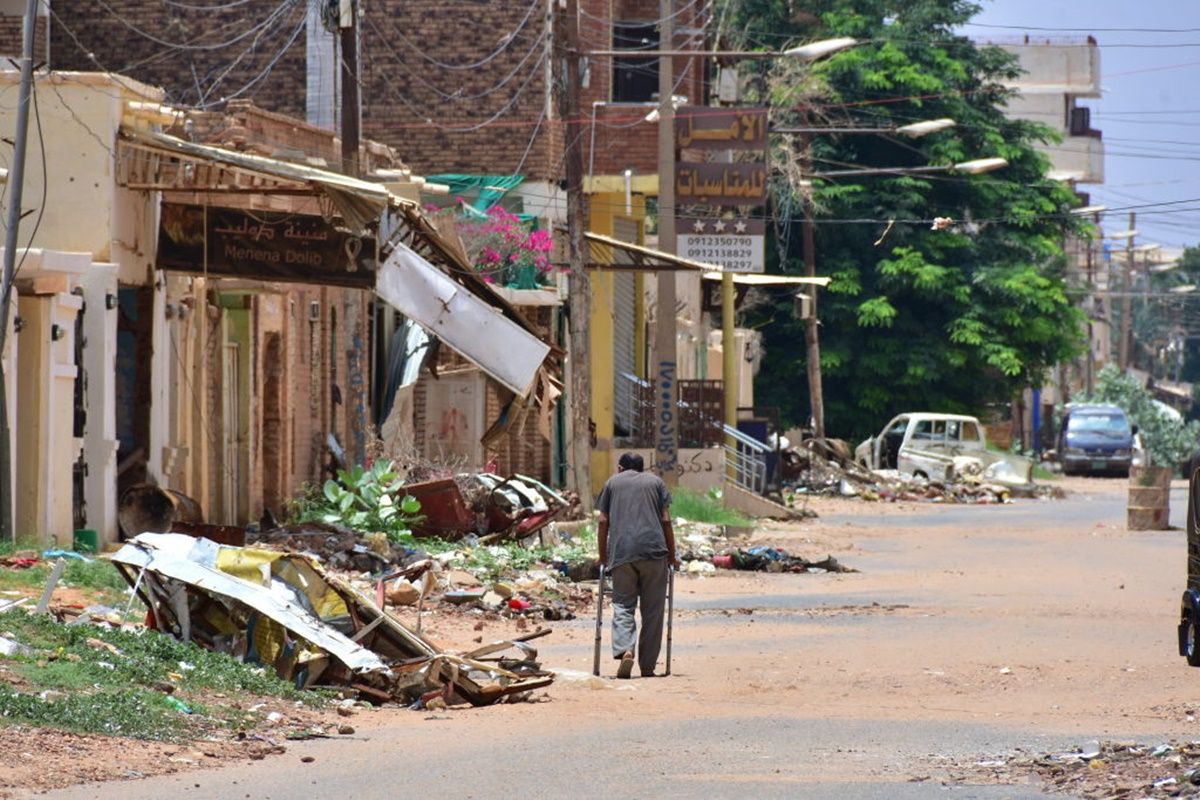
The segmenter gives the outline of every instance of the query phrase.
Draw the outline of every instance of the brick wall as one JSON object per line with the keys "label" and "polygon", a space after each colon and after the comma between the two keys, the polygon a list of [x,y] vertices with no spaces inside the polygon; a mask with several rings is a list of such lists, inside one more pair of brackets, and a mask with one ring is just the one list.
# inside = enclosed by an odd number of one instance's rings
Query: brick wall
{"label": "brick wall", "polygon": [[[0,16],[0,56],[14,59],[19,57],[22,51],[23,17],[4,14]],[[34,56],[35,64],[45,60],[47,17],[40,16],[36,19],[34,45]]]}
{"label": "brick wall", "polygon": [[[508,173],[518,169],[535,179],[557,176],[559,160],[551,146],[555,121],[546,118],[545,2],[524,0],[481,2],[474,0],[378,0],[365,7],[362,28],[364,135],[394,144],[419,175],[441,172]],[[485,65],[469,69],[448,68],[481,62],[500,47],[502,37],[513,32],[511,44]],[[478,130],[452,130],[475,127],[493,121]]]}
{"label": "brick wall", "polygon": [[[63,0],[54,4],[55,15],[51,27],[51,65],[53,69],[92,71],[100,69],[116,72],[165,89],[168,101],[189,106],[219,104],[224,97],[250,99],[266,109],[305,117],[305,4],[296,1],[284,9],[278,0],[255,0],[224,10],[187,10],[181,6],[139,0]],[[220,43],[240,39],[224,48],[193,49],[203,45]]]}
{"label": "brick wall", "polygon": [[[363,136],[390,144],[419,175],[442,172],[507,173],[519,169],[533,180],[560,180],[565,130],[555,109],[546,116],[545,5],[524,0],[376,0],[365,6],[361,24]],[[224,96],[250,100],[263,109],[304,118],[306,58],[303,3],[288,8],[257,34],[218,50],[179,50],[159,43],[217,42],[243,35],[279,7],[278,0],[255,0],[225,11],[196,12],[165,4],[123,0],[104,0],[124,22],[95,0],[62,0],[54,5],[57,18],[51,28],[52,66],[57,69],[95,70],[98,65],[165,88],[170,101],[186,105],[219,103]],[[630,166],[643,173],[652,171],[655,125],[605,128],[604,121],[629,120],[630,108],[602,108],[596,132],[596,174],[612,174]],[[652,21],[658,18],[658,0],[582,0],[581,35],[583,49],[606,49],[612,46],[610,19]],[[594,101],[611,101],[612,58],[590,58],[590,82],[582,92],[582,113],[588,126]],[[703,59],[675,59],[678,91],[692,102],[704,102]],[[704,25],[695,15],[701,4],[691,4],[674,19],[678,29]],[[680,34],[674,46],[704,48],[704,38]],[[478,67],[453,69],[483,61],[495,52],[495,57]],[[499,49],[510,33],[511,45]]]}
{"label": "brick wall", "polygon": [[[595,130],[585,145],[584,160],[596,175],[618,175],[628,168],[642,175],[657,173],[657,124],[640,121],[653,109],[649,106],[636,104],[612,104],[613,59],[605,57],[592,58],[589,86],[583,91],[582,105],[591,126],[591,114],[595,111]],[[580,0],[585,13],[581,20],[581,35],[587,49],[609,49],[613,47],[611,21],[646,22],[657,20],[659,16],[659,0]],[[689,104],[702,104],[707,100],[704,66],[706,58],[674,58],[673,71],[676,83],[675,94],[687,96]],[[677,32],[672,49],[706,49],[709,45],[705,37],[685,33],[685,29],[703,28],[706,20],[697,16],[702,4],[686,6],[678,1],[675,5],[683,10],[672,20]],[[598,101],[605,105],[593,105]]]}

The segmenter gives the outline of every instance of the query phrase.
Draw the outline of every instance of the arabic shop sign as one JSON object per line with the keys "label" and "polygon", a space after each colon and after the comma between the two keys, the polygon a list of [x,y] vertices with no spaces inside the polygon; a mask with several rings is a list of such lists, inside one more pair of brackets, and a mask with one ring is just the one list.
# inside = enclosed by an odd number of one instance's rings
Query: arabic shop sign
{"label": "arabic shop sign", "polygon": [[727,271],[742,273],[761,273],[765,271],[765,224],[763,219],[676,218],[677,254],[685,259],[716,265]]}
{"label": "arabic shop sign", "polygon": [[676,202],[681,205],[695,204],[733,206],[753,206],[765,204],[767,196],[767,172],[765,163],[695,163],[679,162],[676,166]]}
{"label": "arabic shop sign", "polygon": [[237,209],[170,203],[163,203],[162,208],[157,261],[157,268],[268,281],[300,282],[365,287],[374,286],[375,241],[352,236],[337,230],[320,216],[260,211],[249,212]]}
{"label": "arabic shop sign", "polygon": [[680,149],[715,150],[755,150],[765,152],[767,145],[767,107],[749,107],[727,108],[696,106],[685,106],[677,110],[675,120],[676,146]]}

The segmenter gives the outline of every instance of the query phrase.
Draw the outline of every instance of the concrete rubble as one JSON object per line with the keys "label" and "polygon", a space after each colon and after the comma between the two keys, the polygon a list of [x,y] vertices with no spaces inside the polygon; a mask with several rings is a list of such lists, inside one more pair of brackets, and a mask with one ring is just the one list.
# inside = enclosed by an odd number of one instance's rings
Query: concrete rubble
{"label": "concrete rubble", "polygon": [[484,705],[521,696],[553,683],[554,675],[541,669],[531,639],[549,632],[539,632],[513,640],[489,644],[466,653],[444,652],[342,578],[326,571],[315,558],[301,554],[228,546],[182,534],[141,533],[110,558],[148,608],[148,626],[242,660],[263,664],[299,687],[340,686],[352,688],[366,699],[420,704],[432,696]]}
{"label": "concrete rubble", "polygon": [[854,462],[846,442],[830,439],[822,440],[810,439],[782,453],[782,472],[785,500],[794,504],[811,495],[839,496],[867,501],[956,503],[988,505],[1010,503],[1015,496],[1046,498],[1061,497],[1061,491],[1054,487],[1032,484],[1021,486],[985,481],[976,469],[964,468],[958,479],[952,482],[905,474],[892,470],[872,470]]}

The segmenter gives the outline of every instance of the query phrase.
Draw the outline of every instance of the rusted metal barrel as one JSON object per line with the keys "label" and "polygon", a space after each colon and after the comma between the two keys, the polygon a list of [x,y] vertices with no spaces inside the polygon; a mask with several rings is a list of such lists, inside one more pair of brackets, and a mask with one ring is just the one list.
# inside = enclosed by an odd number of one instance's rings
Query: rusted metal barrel
{"label": "rusted metal barrel", "polygon": [[202,523],[204,519],[200,506],[195,500],[180,492],[148,484],[137,484],[124,492],[119,500],[118,511],[118,520],[124,536],[129,539],[145,532],[169,532],[176,523]]}

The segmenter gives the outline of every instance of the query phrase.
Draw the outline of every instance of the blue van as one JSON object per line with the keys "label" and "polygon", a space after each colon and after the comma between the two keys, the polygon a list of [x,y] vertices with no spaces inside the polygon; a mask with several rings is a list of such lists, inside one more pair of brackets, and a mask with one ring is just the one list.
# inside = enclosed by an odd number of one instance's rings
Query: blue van
{"label": "blue van", "polygon": [[1067,404],[1058,440],[1058,451],[1064,474],[1112,473],[1127,476],[1131,465],[1136,427],[1131,425],[1125,411],[1114,405],[1084,404]]}

